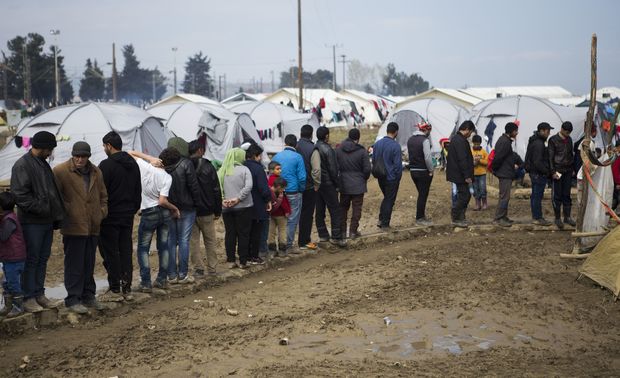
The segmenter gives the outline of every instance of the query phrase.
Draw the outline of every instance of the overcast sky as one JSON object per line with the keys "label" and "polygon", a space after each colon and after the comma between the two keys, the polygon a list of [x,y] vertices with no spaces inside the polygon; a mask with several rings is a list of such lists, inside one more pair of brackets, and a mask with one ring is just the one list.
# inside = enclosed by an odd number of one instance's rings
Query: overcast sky
{"label": "overcast sky", "polygon": [[[620,86],[620,0],[531,0],[509,1],[492,0],[444,1],[384,0],[380,1],[340,0],[302,0],[304,69],[311,70],[322,68],[332,70],[332,53],[327,44],[342,44],[337,53],[369,64],[393,62],[399,71],[418,72],[435,87],[538,85],[560,85],[577,95],[589,91],[589,55],[591,33],[596,32],[599,39],[599,86]],[[27,1],[1,1],[2,19],[0,23],[0,48],[6,51],[6,41],[17,35],[38,31],[51,44],[50,28],[61,30],[58,42],[65,56],[68,75],[81,76],[86,58],[91,57],[102,63],[111,61],[111,43],[116,42],[118,56],[121,45],[132,43],[144,68],[158,66],[164,73],[172,69],[174,57],[171,47],[178,47],[177,64],[182,81],[182,65],[189,56],[201,50],[211,58],[214,70],[218,75],[226,73],[229,82],[248,82],[254,77],[270,84],[272,70],[276,73],[285,70],[297,56],[297,0],[165,0],[31,0]],[[340,83],[341,65],[337,65]],[[110,68],[106,67],[104,73],[109,76]]]}

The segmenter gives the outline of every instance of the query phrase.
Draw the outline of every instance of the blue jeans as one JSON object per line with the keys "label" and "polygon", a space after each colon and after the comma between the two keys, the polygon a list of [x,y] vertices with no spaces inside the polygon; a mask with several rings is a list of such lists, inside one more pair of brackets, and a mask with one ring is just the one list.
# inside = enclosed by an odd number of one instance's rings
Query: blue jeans
{"label": "blue jeans", "polygon": [[[196,210],[191,211],[181,211],[181,216],[177,219],[171,219],[169,222],[169,238],[168,236],[169,252],[168,278],[173,279],[178,278],[182,279],[186,277],[188,273],[189,251],[192,229],[195,222],[196,214]],[[178,260],[177,257],[177,245],[178,247]]]}
{"label": "blue jeans", "polygon": [[543,219],[542,203],[544,192],[548,182],[548,178],[544,176],[536,174],[530,174],[531,182],[532,185],[530,201],[532,217],[534,219]]}
{"label": "blue jeans", "polygon": [[53,224],[23,224],[22,229],[27,251],[27,256],[22,279],[24,295],[25,299],[27,299],[44,295],[45,291],[44,287],[46,275],[47,263],[50,256],[53,237]]}
{"label": "blue jeans", "polygon": [[22,296],[23,294],[21,283],[21,280],[25,265],[24,260],[19,262],[3,262],[3,268],[5,281],[3,283],[4,295],[9,294],[15,297]]}
{"label": "blue jeans", "polygon": [[288,200],[291,208],[291,213],[288,219],[287,224],[287,249],[293,248],[293,242],[295,238],[295,234],[297,226],[299,222],[302,204],[302,193],[296,193],[294,194],[285,194]]}
{"label": "blue jeans", "polygon": [[482,175],[480,175],[474,176],[473,184],[474,192],[474,198],[478,200],[487,198],[486,181],[486,174]]}
{"label": "blue jeans", "polygon": [[137,247],[138,263],[140,268],[141,284],[150,287],[151,285],[151,277],[149,257],[149,252],[153,235],[157,231],[157,247],[159,259],[159,271],[157,277],[158,283],[164,283],[166,280],[168,269],[169,258],[168,241],[170,214],[169,210],[159,207],[155,207],[143,210],[138,230],[138,243]]}

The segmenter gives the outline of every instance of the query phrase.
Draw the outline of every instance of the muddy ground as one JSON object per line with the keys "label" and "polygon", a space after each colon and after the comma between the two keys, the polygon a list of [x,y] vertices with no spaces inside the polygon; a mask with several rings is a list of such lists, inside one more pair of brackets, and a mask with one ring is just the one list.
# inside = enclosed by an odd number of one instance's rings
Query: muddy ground
{"label": "muddy ground", "polygon": [[[585,279],[575,281],[580,262],[559,259],[558,254],[573,249],[569,232],[544,232],[464,232],[449,234],[430,232],[426,237],[332,253],[323,251],[302,260],[270,269],[186,297],[157,300],[143,305],[129,313],[53,330],[44,330],[0,341],[0,376],[235,376],[471,376],[475,375],[590,376],[620,376],[620,306],[610,294]],[[404,175],[392,223],[396,227],[412,226],[414,222],[416,192],[410,178]],[[449,188],[442,173],[435,178],[428,210],[435,223],[449,222]],[[371,179],[362,222],[362,233],[376,232],[376,217],[380,195],[375,181]],[[529,200],[512,200],[510,217],[523,221],[529,220]],[[50,282],[62,282],[62,253],[56,250],[50,265]],[[474,222],[489,223],[494,207],[487,211],[467,213]],[[30,361],[25,368],[18,368],[26,354]],[[282,338],[288,338],[288,345],[279,345]],[[236,310],[237,316],[229,315],[227,310]],[[97,275],[104,277],[101,266]]]}

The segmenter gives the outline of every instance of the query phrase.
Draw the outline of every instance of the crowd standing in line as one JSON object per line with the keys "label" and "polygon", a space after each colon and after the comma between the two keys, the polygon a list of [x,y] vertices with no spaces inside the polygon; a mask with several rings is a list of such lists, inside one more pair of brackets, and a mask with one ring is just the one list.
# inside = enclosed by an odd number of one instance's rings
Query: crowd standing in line
{"label": "crowd standing in line", "polygon": [[[32,148],[14,164],[10,192],[0,193],[0,255],[5,277],[3,285],[5,306],[0,315],[13,317],[25,312],[38,312],[58,305],[45,296],[45,279],[54,230],[61,229],[64,249],[64,283],[67,290],[65,305],[71,311],[82,314],[90,308],[102,310],[102,302],[132,300],[133,223],[136,213],[140,215],[136,255],[140,270],[139,291],[149,293],[155,288],[164,290],[171,284],[186,284],[204,276],[217,274],[215,223],[221,216],[225,229],[224,243],[228,268],[234,269],[263,264],[266,259],[316,251],[317,245],[311,238],[313,219],[320,240],[345,248],[347,240],[362,236],[359,227],[368,180],[371,174],[376,178],[383,195],[377,227],[388,232],[404,166],[408,169],[417,193],[415,224],[429,227],[434,223],[427,215],[426,206],[435,170],[430,141],[433,126],[422,122],[407,142],[408,164],[403,164],[401,145],[396,141],[400,126],[392,121],[387,125],[386,136],[374,143],[371,163],[367,149],[359,143],[361,136],[359,129],[350,129],[347,138],[333,148],[329,128],[303,125],[299,140],[293,135],[285,135],[285,149],[273,157],[266,172],[263,165],[263,148],[250,141],[228,151],[218,171],[205,156],[205,142],[172,138],[157,158],[137,151],[123,151],[123,142],[119,134],[111,131],[101,139],[107,156],[98,167],[90,162],[91,146],[82,140],[74,143],[70,159],[52,169],[46,160],[57,146],[55,136],[43,130],[32,137]],[[529,173],[532,184],[530,204],[533,224],[545,226],[552,224],[543,217],[542,202],[545,187],[552,185],[555,226],[576,225],[571,216],[571,190],[575,155],[571,138],[572,124],[564,122],[558,134],[550,137],[552,126],[541,122],[529,140],[524,163],[511,147],[519,131],[518,125],[510,121],[490,154],[481,147],[482,140],[471,121],[464,121],[450,139],[441,141],[447,181],[453,186],[451,217],[454,227],[469,227],[466,213],[472,194],[476,200],[475,211],[487,210],[486,178],[489,171],[499,179],[499,198],[493,221],[500,226],[509,227],[514,223],[508,216],[511,186],[524,170]],[[101,254],[108,278],[109,290],[96,298],[94,272],[97,246]],[[158,273],[152,281],[149,257],[151,242],[155,234],[159,260]],[[620,163],[613,166],[616,191],[620,193]],[[326,221],[327,212],[331,218],[329,230]]]}

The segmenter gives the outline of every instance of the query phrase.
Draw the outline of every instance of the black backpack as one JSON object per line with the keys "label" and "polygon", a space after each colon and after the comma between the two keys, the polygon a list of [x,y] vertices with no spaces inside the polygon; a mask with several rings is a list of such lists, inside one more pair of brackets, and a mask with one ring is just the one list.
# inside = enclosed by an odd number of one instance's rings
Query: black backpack
{"label": "black backpack", "polygon": [[387,171],[384,163],[382,157],[381,159],[377,158],[374,158],[372,162],[372,168],[371,172],[373,176],[377,179],[385,179],[387,176]]}

